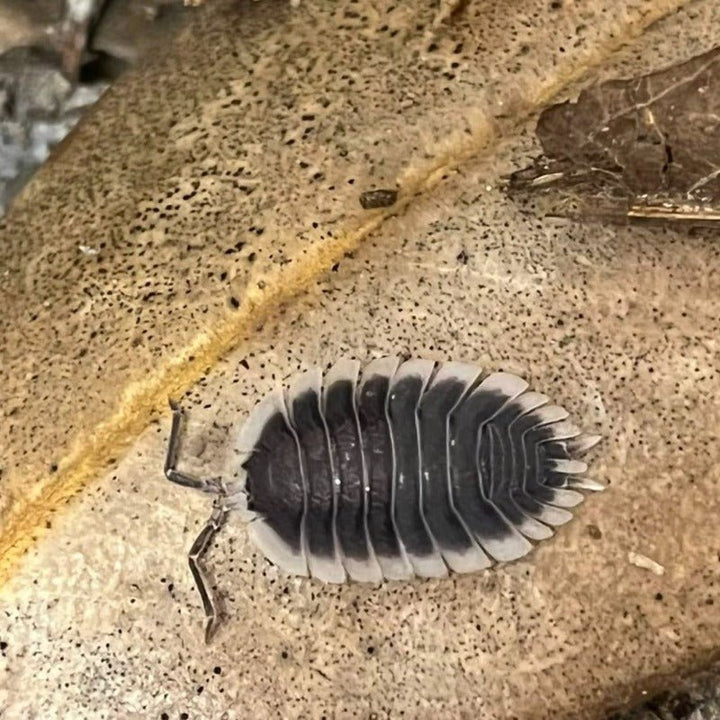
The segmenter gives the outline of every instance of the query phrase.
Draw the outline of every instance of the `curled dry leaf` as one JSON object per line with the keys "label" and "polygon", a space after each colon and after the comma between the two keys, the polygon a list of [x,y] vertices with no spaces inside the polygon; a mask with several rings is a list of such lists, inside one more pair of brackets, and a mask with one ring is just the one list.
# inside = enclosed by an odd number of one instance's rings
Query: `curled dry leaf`
{"label": "curled dry leaf", "polygon": [[531,192],[550,196],[554,205],[550,213],[580,218],[628,222],[634,220],[662,222],[679,221],[693,225],[713,225],[720,221],[720,46],[678,65],[636,78],[611,80],[583,91],[575,102],[566,102],[549,107],[540,115],[536,132],[544,152],[532,165],[511,175],[509,185],[510,193]]}

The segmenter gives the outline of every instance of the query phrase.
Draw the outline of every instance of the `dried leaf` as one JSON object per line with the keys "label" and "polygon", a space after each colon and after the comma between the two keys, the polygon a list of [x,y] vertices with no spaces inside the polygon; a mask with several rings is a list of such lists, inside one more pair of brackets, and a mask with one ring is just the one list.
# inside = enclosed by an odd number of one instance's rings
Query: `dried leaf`
{"label": "dried leaf", "polygon": [[583,91],[575,102],[566,102],[549,107],[539,116],[537,135],[545,153],[533,165],[510,176],[509,192],[552,193],[556,214],[577,217],[630,221],[642,219],[664,222],[681,221],[696,225],[712,225],[720,221],[720,51],[718,47],[679,65],[637,78],[612,80]]}

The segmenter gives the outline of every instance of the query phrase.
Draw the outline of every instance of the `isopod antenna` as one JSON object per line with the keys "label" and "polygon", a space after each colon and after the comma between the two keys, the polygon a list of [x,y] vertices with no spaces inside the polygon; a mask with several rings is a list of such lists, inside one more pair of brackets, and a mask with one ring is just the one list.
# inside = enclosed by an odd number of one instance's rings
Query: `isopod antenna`
{"label": "isopod antenna", "polygon": [[183,413],[178,404],[171,400],[169,404],[173,413],[171,430],[164,468],[164,473],[167,479],[174,483],[215,495],[212,513],[193,543],[188,555],[189,566],[201,599],[206,619],[205,640],[208,644],[217,626],[220,616],[216,600],[208,589],[209,585],[207,575],[202,566],[202,560],[216,535],[226,522],[228,511],[226,504],[227,493],[221,478],[201,479],[178,470],[177,464]]}

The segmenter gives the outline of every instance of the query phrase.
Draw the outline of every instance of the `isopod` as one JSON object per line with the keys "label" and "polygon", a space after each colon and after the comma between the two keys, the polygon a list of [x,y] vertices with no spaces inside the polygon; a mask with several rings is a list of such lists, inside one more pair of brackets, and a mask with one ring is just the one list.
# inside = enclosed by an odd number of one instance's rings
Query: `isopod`
{"label": "isopod", "polygon": [[598,443],[600,436],[586,434],[568,420],[569,413],[529,387],[523,379],[506,372],[483,373],[476,364],[384,357],[364,365],[354,360],[340,360],[323,375],[319,367],[292,377],[286,390],[278,388],[257,404],[234,441],[240,472],[230,481],[197,479],[176,469],[182,411],[173,403],[173,420],[164,471],[170,481],[215,495],[212,514],[190,550],[189,561],[207,619],[206,639],[216,625],[219,616],[199,561],[231,510],[243,507],[250,511],[249,536],[267,559],[289,574],[312,577],[330,583],[437,578],[453,573],[469,573],[526,556],[535,543],[552,537],[554,528],[571,520],[570,510],[585,498],[577,489],[598,491],[604,486],[583,476],[588,466],[577,458]]}

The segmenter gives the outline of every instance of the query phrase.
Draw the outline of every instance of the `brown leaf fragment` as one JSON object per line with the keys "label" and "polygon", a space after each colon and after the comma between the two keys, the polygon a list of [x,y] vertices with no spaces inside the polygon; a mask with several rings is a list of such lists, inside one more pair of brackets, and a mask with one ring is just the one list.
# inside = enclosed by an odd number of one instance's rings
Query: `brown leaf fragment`
{"label": "brown leaf fragment", "polygon": [[716,225],[720,219],[720,46],[678,65],[636,78],[614,79],[582,91],[576,101],[557,104],[546,109],[539,118],[536,133],[544,152],[532,165],[512,174],[509,179],[509,192],[549,195],[554,206],[552,213],[571,217],[629,222],[641,220],[663,223],[681,221],[694,225]]}

